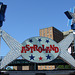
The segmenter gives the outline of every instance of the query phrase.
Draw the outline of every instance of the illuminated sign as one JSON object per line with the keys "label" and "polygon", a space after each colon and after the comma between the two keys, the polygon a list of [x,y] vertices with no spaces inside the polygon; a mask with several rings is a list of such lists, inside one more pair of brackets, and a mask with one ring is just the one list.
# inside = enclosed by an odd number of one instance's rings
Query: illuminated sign
{"label": "illuminated sign", "polygon": [[44,37],[33,37],[28,39],[21,44],[23,44],[21,52],[22,55],[26,60],[37,63],[44,63],[49,62],[53,60],[59,55],[60,49],[57,43],[51,39]]}

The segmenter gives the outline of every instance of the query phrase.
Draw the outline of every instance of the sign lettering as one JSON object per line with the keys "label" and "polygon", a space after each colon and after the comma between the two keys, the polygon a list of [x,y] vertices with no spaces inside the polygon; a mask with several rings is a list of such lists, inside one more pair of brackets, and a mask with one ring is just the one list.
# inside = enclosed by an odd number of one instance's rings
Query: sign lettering
{"label": "sign lettering", "polygon": [[21,52],[22,53],[27,53],[27,51],[30,51],[32,53],[35,51],[39,51],[37,52],[42,53],[42,51],[45,51],[45,53],[51,53],[51,51],[55,51],[53,52],[57,53],[59,52],[59,48],[57,47],[54,46],[56,45],[51,45],[48,47],[47,45],[46,49],[43,44],[41,48],[41,46],[38,47],[38,45],[32,45],[34,46],[27,45],[25,46],[23,46]]}

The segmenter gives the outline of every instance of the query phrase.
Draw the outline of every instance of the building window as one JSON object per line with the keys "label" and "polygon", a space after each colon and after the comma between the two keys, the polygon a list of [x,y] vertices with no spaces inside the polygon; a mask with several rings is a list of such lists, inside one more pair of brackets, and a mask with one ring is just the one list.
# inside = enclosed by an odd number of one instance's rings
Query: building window
{"label": "building window", "polygon": [[52,31],[50,27],[50,33]]}
{"label": "building window", "polygon": [[50,33],[47,33],[47,37],[49,34]]}
{"label": "building window", "polygon": [[45,65],[45,70],[47,68]]}
{"label": "building window", "polygon": [[45,36],[45,28],[43,31],[43,35]]}
{"label": "building window", "polygon": [[52,37],[52,35],[49,36]]}
{"label": "building window", "polygon": [[55,69],[55,66],[52,66],[52,69]]}
{"label": "building window", "polygon": [[52,34],[52,30],[50,28],[50,34]]}
{"label": "building window", "polygon": [[43,35],[45,36],[45,32]]}
{"label": "building window", "polygon": [[50,66],[49,67],[50,69]]}
{"label": "building window", "polygon": [[47,33],[49,33],[48,28],[47,29]]}

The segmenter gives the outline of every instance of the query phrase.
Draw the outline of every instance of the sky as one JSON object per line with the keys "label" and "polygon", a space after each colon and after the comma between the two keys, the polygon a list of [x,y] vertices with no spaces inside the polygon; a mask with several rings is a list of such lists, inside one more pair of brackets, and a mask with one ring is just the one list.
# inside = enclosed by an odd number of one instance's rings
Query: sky
{"label": "sky", "polygon": [[[67,18],[64,13],[64,12],[68,10],[68,11],[75,6],[75,0],[0,0],[0,2],[2,2],[7,5],[7,7],[5,15],[5,23],[4,21],[2,28],[0,29],[4,30],[10,35],[14,38],[21,43],[25,40],[31,37],[39,36],[39,30],[45,28],[53,26],[59,30],[62,31],[67,31],[71,29],[70,26],[67,26],[68,19]],[[10,50],[3,40],[1,38],[1,45],[0,56],[5,56]]]}

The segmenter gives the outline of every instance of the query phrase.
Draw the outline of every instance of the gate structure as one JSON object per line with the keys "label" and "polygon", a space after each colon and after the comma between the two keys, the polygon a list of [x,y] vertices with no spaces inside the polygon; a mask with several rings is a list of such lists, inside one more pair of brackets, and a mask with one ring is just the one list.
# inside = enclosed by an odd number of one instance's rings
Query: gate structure
{"label": "gate structure", "polygon": [[[0,69],[4,68],[5,67],[10,63],[16,59],[20,56],[21,56],[25,59],[31,62],[36,63],[46,63],[51,61],[57,58],[58,56],[67,63],[72,66],[75,67],[75,59],[69,54],[67,50],[70,45],[71,44],[73,40],[75,40],[73,36],[75,34],[71,33],[64,39],[58,43],[57,43],[54,41],[48,38],[44,37],[33,37],[26,40],[25,41],[23,44],[20,43],[16,40],[3,30],[0,30],[0,37],[2,37],[2,39],[3,39],[10,49],[10,50],[6,56],[4,57],[0,63]],[[0,21],[3,22],[3,21],[4,20]],[[3,5],[2,3],[1,5]]]}

